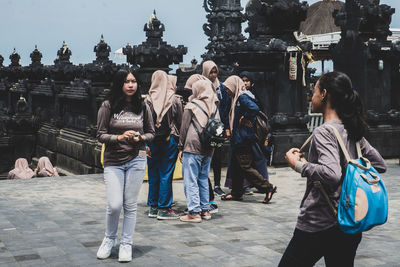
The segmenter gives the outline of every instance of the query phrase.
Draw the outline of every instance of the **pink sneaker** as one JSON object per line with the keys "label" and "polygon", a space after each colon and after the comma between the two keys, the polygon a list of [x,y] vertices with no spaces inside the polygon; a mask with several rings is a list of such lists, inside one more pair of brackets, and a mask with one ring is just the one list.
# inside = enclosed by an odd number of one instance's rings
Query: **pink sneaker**
{"label": "pink sneaker", "polygon": [[203,220],[202,219],[200,215],[199,214],[193,215],[192,215],[189,213],[185,215],[180,217],[180,221],[184,222],[199,223]]}

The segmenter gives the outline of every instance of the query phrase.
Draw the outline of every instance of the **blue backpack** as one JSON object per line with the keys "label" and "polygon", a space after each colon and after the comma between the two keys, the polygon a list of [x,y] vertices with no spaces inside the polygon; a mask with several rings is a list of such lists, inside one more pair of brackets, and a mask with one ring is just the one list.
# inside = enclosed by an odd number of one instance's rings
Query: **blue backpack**
{"label": "blue backpack", "polygon": [[369,160],[363,157],[361,151],[360,144],[358,141],[356,144],[358,159],[351,159],[340,135],[336,128],[331,125],[326,125],[332,128],[345,157],[348,163],[340,195],[337,212],[323,187],[320,183],[316,185],[321,191],[328,202],[338,220],[339,227],[344,233],[353,234],[367,231],[375,226],[383,224],[387,221],[388,211],[388,199],[386,189],[382,180],[379,174],[371,164]]}

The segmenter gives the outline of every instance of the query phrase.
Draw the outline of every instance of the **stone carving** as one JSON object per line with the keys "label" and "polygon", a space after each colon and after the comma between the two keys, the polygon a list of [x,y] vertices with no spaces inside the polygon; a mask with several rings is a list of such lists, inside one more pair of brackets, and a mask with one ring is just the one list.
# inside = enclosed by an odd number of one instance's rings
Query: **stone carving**
{"label": "stone carving", "polygon": [[10,65],[8,66],[13,67],[20,67],[21,65],[19,64],[20,56],[16,51],[15,47],[13,51],[13,52],[10,56],[9,58],[11,61]]}
{"label": "stone carving", "polygon": [[129,44],[123,49],[123,53],[127,56],[127,61],[135,67],[141,66],[138,70],[139,79],[142,83],[145,92],[147,91],[150,85],[151,75],[155,70],[160,69],[168,72],[172,69],[168,68],[172,64],[177,64],[183,61],[183,55],[187,53],[187,47],[180,45],[174,47],[166,43],[162,38],[165,27],[157,17],[155,10],[150,18],[149,22],[144,25],[144,29],[147,38],[146,41],[139,45],[134,45],[132,48]]}
{"label": "stone carving", "polygon": [[155,10],[148,23],[144,24],[144,30],[146,33],[147,40],[141,44],[130,48],[129,43],[123,51],[127,56],[128,62],[134,65],[138,65],[142,68],[149,68],[153,67],[168,68],[172,64],[177,64],[182,61],[183,55],[187,53],[187,48],[182,45],[175,47],[173,47],[162,40],[163,33],[165,30],[165,25],[157,18]]}
{"label": "stone carving", "polygon": [[71,50],[67,47],[67,45],[65,41],[64,40],[62,46],[57,52],[57,57],[54,61],[55,64],[66,63],[71,63],[70,61],[70,57],[72,54]]}
{"label": "stone carving", "polygon": [[94,47],[94,51],[96,54],[96,60],[89,64],[86,64],[83,68],[83,78],[90,80],[94,83],[101,83],[102,86],[106,84],[109,85],[111,82],[113,76],[117,69],[117,66],[109,59],[109,55],[111,50],[110,46],[105,42],[103,35],[101,35],[101,38],[98,44]]}
{"label": "stone carving", "polygon": [[238,43],[246,39],[242,34],[241,23],[245,21],[245,16],[240,12],[244,9],[240,6],[240,1],[234,0],[235,1],[223,0],[204,0],[203,5],[204,8],[207,13],[207,22],[203,26],[204,33],[208,36],[209,44],[206,46],[207,52],[201,56],[205,60],[214,60],[220,67],[222,76],[224,76],[223,72],[227,72],[226,76],[232,73],[235,60],[230,56],[230,52],[239,51],[240,48]]}

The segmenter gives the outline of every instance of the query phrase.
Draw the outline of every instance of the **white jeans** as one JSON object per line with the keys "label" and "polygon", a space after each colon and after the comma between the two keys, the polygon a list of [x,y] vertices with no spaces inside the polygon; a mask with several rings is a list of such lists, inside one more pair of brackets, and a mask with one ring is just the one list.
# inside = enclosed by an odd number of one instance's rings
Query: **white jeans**
{"label": "white jeans", "polygon": [[140,189],[144,179],[146,164],[146,157],[137,156],[136,158],[122,165],[116,166],[109,166],[104,168],[104,179],[106,187],[107,201],[106,224],[106,228],[105,237],[116,240],[118,227],[119,218],[122,206],[124,210],[123,226],[120,244],[132,244],[132,240],[136,222],[137,202]]}

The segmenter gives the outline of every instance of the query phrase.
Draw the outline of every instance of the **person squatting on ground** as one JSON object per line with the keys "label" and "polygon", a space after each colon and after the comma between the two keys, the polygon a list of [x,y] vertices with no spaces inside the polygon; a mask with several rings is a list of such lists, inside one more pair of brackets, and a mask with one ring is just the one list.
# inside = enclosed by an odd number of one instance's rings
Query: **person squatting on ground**
{"label": "person squatting on ground", "polygon": [[347,164],[345,157],[339,146],[337,139],[331,126],[337,129],[349,153],[351,158],[356,158],[356,142],[360,141],[362,155],[369,160],[378,172],[386,172],[386,165],[381,155],[368,142],[364,137],[367,127],[363,113],[363,105],[357,92],[352,87],[351,79],[346,74],[339,72],[331,72],[322,76],[315,86],[312,101],[312,113],[323,113],[324,123],[314,130],[308,156],[308,163],[300,160],[302,155],[299,149],[293,148],[286,153],[286,159],[290,166],[307,179],[305,194],[300,206],[300,212],[294,234],[285,251],[280,262],[279,266],[283,267],[296,266],[312,266],[323,256],[326,266],[353,266],[357,249],[363,234],[346,234],[340,230],[337,220],[323,195],[319,189],[313,186],[313,181],[320,181],[332,201],[337,207]]}
{"label": "person squatting on ground", "polygon": [[34,170],[36,174],[37,172],[37,177],[54,177],[59,176],[58,172],[57,172],[56,168],[54,168],[49,158],[47,157],[41,157],[40,159],[39,157],[37,168]]}
{"label": "person squatting on ground", "polygon": [[29,168],[29,164],[26,158],[18,158],[15,163],[15,168],[8,172],[8,179],[30,179],[36,176],[35,172],[31,169]]}
{"label": "person squatting on ground", "polygon": [[97,137],[101,143],[105,143],[104,162],[104,179],[106,188],[107,200],[106,225],[105,237],[97,253],[99,259],[109,258],[117,236],[119,218],[122,206],[124,211],[123,225],[119,249],[119,261],[123,262],[132,261],[132,239],[136,223],[137,201],[140,189],[145,175],[146,163],[146,153],[145,142],[151,141],[154,137],[155,133],[151,111],[142,99],[137,80],[132,70],[121,69],[115,74],[111,90],[99,109],[97,123],[98,128]]}
{"label": "person squatting on ground", "polygon": [[[230,136],[229,127],[229,122],[228,117],[231,104],[231,99],[227,93],[225,88],[218,78],[218,67],[213,61],[209,60],[204,62],[202,66],[202,75],[207,78],[213,83],[213,87],[216,92],[219,102],[218,108],[221,119],[225,126],[225,134],[228,138]],[[223,147],[216,147],[214,151],[211,164],[213,170],[214,178],[214,190],[210,193],[211,195],[210,200],[213,201],[214,199],[214,193],[221,197],[226,194],[221,188],[221,175],[222,157]]]}
{"label": "person squatting on ground", "polygon": [[251,92],[247,91],[243,82],[239,76],[230,76],[224,83],[228,93],[232,99],[231,109],[229,115],[229,123],[231,131],[231,139],[232,152],[231,163],[232,189],[231,193],[221,198],[223,200],[242,200],[244,192],[243,185],[243,178],[246,177],[249,182],[261,192],[267,194],[263,202],[268,204],[277,189],[268,181],[267,162],[257,141],[254,129],[255,118],[259,110],[259,108],[255,102],[254,96]]}
{"label": "person squatting on ground", "polygon": [[[189,102],[185,107],[182,120],[182,125],[180,130],[179,149],[179,157],[182,162],[184,185],[184,190],[187,202],[188,214],[180,217],[180,220],[184,222],[201,222],[202,219],[207,220],[211,219],[209,199],[209,193],[208,178],[213,148],[201,144],[199,136],[194,127],[194,123],[198,129],[202,129],[206,126],[208,119],[213,113],[217,111],[216,118],[219,118],[217,106],[218,99],[212,87],[212,83],[208,80],[200,80],[192,84],[192,94],[189,98]],[[197,105],[198,105],[207,113],[207,117],[203,112]]]}
{"label": "person squatting on ground", "polygon": [[149,186],[148,199],[147,203],[150,207],[148,216],[162,220],[167,219],[176,219],[180,217],[171,208],[173,200],[172,183],[174,171],[178,153],[177,145],[177,141],[179,137],[179,131],[181,124],[183,111],[181,101],[175,96],[177,76],[168,75],[163,71],[159,70],[153,73],[151,86],[146,101],[152,112],[155,129],[155,138],[147,144],[150,150],[148,160],[148,182]]}

